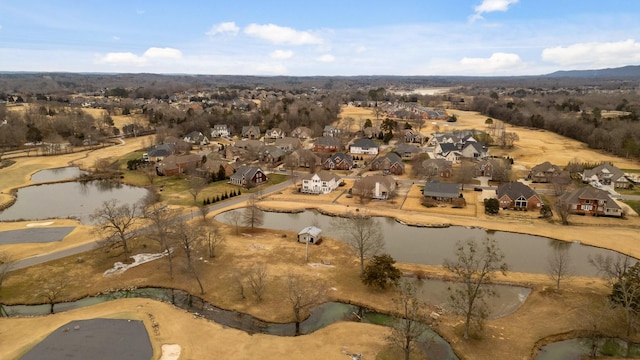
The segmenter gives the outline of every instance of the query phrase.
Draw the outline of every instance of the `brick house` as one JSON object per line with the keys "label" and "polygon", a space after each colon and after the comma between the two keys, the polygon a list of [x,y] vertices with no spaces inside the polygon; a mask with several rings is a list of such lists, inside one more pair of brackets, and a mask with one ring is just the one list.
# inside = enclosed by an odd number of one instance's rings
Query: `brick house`
{"label": "brick house", "polygon": [[563,194],[558,200],[559,204],[568,206],[571,213],[596,216],[608,216],[621,217],[623,214],[622,208],[612,199],[607,191],[602,190],[591,187],[585,187]]}
{"label": "brick house", "polygon": [[496,192],[500,205],[502,209],[524,210],[535,211],[539,211],[543,204],[542,200],[536,192],[528,186],[519,182],[511,182],[507,183],[504,183],[498,186]]}

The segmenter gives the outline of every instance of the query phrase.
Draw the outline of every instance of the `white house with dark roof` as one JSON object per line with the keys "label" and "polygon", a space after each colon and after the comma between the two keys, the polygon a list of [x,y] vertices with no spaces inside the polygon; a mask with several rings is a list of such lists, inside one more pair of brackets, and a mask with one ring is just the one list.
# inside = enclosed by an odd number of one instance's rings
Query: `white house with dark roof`
{"label": "white house with dark roof", "polygon": [[349,152],[353,154],[362,154],[377,155],[379,151],[379,144],[374,141],[370,139],[365,138],[361,138],[356,140],[351,144],[349,148]]}
{"label": "white house with dark roof", "polygon": [[215,124],[211,130],[211,137],[213,138],[226,137],[230,136],[230,131],[227,125],[225,124]]}
{"label": "white house with dark roof", "polygon": [[604,163],[592,169],[587,169],[582,172],[582,181],[594,184],[608,185],[612,185],[616,188],[628,188],[632,186],[632,183],[627,179],[622,170],[608,163]]}
{"label": "white house with dark roof", "polygon": [[300,191],[304,193],[315,194],[326,194],[331,192],[337,188],[341,182],[341,178],[337,175],[325,170],[322,170],[314,174],[307,174],[302,180],[302,185]]}

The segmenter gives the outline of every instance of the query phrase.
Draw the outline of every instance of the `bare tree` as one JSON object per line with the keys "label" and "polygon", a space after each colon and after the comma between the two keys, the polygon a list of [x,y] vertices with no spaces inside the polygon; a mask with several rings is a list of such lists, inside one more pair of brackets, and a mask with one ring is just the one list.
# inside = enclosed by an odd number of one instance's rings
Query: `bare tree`
{"label": "bare tree", "polygon": [[119,205],[117,198],[103,202],[101,207],[97,208],[90,217],[92,222],[96,224],[96,231],[105,238],[99,243],[108,250],[119,247],[122,247],[125,260],[130,256],[130,249],[129,242],[137,236],[132,230],[137,225],[139,208],[137,204],[133,204],[129,205],[125,204]]}
{"label": "bare tree", "polygon": [[496,296],[495,291],[491,288],[493,274],[498,271],[504,274],[507,270],[507,264],[503,262],[504,256],[494,240],[486,238],[480,246],[476,241],[470,240],[463,242],[458,241],[455,253],[456,259],[452,261],[446,259],[443,266],[454,275],[456,281],[460,282],[459,286],[451,288],[450,303],[455,312],[465,317],[464,334],[464,339],[468,339],[472,321],[481,328],[484,320],[488,315],[486,297]]}
{"label": "bare tree", "polygon": [[347,214],[345,218],[336,218],[333,225],[345,236],[344,241],[355,250],[360,261],[360,275],[364,275],[364,267],[365,257],[376,255],[380,251],[384,248],[384,240],[382,234],[382,229],[378,220],[366,214],[360,212],[352,213]]}
{"label": "bare tree", "polygon": [[243,210],[242,217],[242,222],[245,226],[250,227],[253,232],[255,227],[258,227],[262,225],[264,221],[264,214],[262,210],[258,208],[257,203],[257,197],[253,194],[247,201],[247,207]]}
{"label": "bare tree", "polygon": [[398,296],[393,299],[397,310],[400,314],[399,318],[395,319],[391,326],[391,332],[387,338],[389,342],[394,348],[398,348],[403,351],[405,360],[409,360],[411,352],[416,349],[416,343],[421,336],[427,331],[429,318],[425,313],[426,305],[418,299],[415,285],[411,281],[403,280],[400,284]]}
{"label": "bare tree", "polygon": [[612,287],[612,292],[609,297],[619,315],[620,321],[625,325],[619,330],[623,330],[621,336],[627,341],[627,352],[626,357],[630,357],[631,348],[633,343],[633,340],[640,330],[640,263],[636,262],[634,265],[628,268],[619,281],[615,282]]}
{"label": "bare tree", "polygon": [[597,268],[598,274],[604,278],[610,286],[621,281],[624,275],[633,264],[633,262],[636,260],[626,255],[618,254],[614,256],[609,255],[605,256],[598,254],[594,256],[589,256],[588,260],[590,264]]}
{"label": "bare tree", "polygon": [[360,204],[363,204],[371,199],[374,193],[375,187],[375,183],[371,182],[366,179],[360,179],[355,182],[351,190],[353,195],[358,196]]}
{"label": "bare tree", "polygon": [[235,235],[239,235],[239,226],[241,222],[242,218],[242,214],[238,211],[227,211],[224,215],[225,220],[234,226],[235,230]]}
{"label": "bare tree", "polygon": [[204,235],[209,257],[214,259],[216,253],[216,249],[227,239],[218,226],[207,226],[204,230]]}
{"label": "bare tree", "polygon": [[300,323],[310,308],[325,301],[327,294],[327,287],[323,284],[317,281],[306,279],[296,275],[290,274],[287,278],[287,299],[291,305],[295,319],[295,336],[300,335]]}
{"label": "bare tree", "polygon": [[571,213],[571,204],[563,200],[562,196],[560,196],[556,202],[555,207],[556,212],[560,218],[561,221],[563,225],[569,225],[569,220]]}
{"label": "bare tree", "polygon": [[246,299],[245,292],[245,282],[244,284],[245,278],[241,275],[243,274],[235,273],[234,272],[233,277],[234,282],[237,286],[238,293],[243,301],[244,300]]}
{"label": "bare tree", "polygon": [[200,192],[205,189],[207,185],[207,181],[203,178],[198,176],[193,175],[189,177],[189,188],[188,192],[192,195],[194,204],[198,203],[197,202],[197,197]]}
{"label": "bare tree", "polygon": [[58,274],[56,277],[52,277],[45,281],[42,287],[40,294],[50,306],[50,314],[54,314],[54,306],[56,302],[58,302],[63,295],[69,283],[68,279]]}
{"label": "bare tree", "polygon": [[202,231],[201,227],[188,224],[184,221],[177,223],[176,234],[175,232],[177,243],[181,246],[185,256],[185,266],[187,271],[192,275],[199,285],[200,290],[200,294],[204,294],[205,291],[202,283],[200,279],[199,271],[197,261],[197,255],[202,246],[203,239],[202,238]]}
{"label": "bare tree", "polygon": [[175,244],[175,240],[172,234],[172,230],[175,225],[178,214],[175,210],[171,209],[167,206],[160,203],[153,203],[153,204],[146,206],[143,211],[144,217],[152,222],[149,228],[149,236],[160,245],[161,249],[166,252],[169,263],[169,272],[170,278],[173,278],[173,247]]}
{"label": "bare tree", "polygon": [[262,301],[262,299],[266,286],[266,281],[268,274],[267,264],[261,263],[263,264],[255,264],[250,268],[247,276],[252,292],[256,297],[258,301]]}
{"label": "bare tree", "polygon": [[[561,281],[566,281],[572,276],[571,261],[569,250],[570,243],[563,243],[553,248],[552,252],[548,258],[547,267],[547,274],[552,281],[556,284],[556,290],[560,292]],[[569,246],[562,246],[567,245]]]}

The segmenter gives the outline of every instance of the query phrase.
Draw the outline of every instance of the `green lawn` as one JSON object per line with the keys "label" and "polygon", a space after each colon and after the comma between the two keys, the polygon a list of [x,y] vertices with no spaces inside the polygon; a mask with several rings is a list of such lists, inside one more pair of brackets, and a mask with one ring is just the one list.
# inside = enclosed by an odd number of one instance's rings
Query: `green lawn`
{"label": "green lawn", "polygon": [[182,206],[191,206],[195,205],[200,206],[208,199],[212,202],[217,198],[221,198],[225,195],[241,192],[242,194],[258,192],[265,187],[280,183],[286,180],[288,176],[281,174],[270,174],[267,184],[256,188],[248,189],[240,188],[237,186],[229,184],[227,180],[210,183],[197,196],[194,204],[193,195],[189,192],[190,184],[188,179],[185,175],[173,176],[154,176],[152,185],[148,176],[139,171],[132,171],[127,169],[127,161],[142,158],[143,150],[130,153],[118,160],[114,166],[118,170],[123,172],[123,182],[133,185],[145,187],[150,186],[158,189],[161,200],[166,201],[170,204]]}

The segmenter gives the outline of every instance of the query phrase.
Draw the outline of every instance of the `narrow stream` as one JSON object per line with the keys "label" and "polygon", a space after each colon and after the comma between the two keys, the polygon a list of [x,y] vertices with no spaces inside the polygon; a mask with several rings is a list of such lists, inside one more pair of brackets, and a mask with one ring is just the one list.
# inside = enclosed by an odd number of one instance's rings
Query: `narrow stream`
{"label": "narrow stream", "polygon": [[[178,307],[189,311],[197,315],[223,325],[250,333],[260,333],[281,336],[295,336],[295,323],[273,323],[264,321],[247,314],[218,308],[198,297],[181,290],[158,288],[142,288],[131,290],[122,290],[96,296],[88,297],[71,302],[66,302],[54,304],[54,312],[66,311],[89,306],[108,301],[123,298],[147,298],[171,303]],[[388,326],[395,320],[393,316],[379,313],[362,307],[336,302],[328,302],[313,308],[309,317],[300,323],[300,331],[302,335],[312,333],[331,324],[341,321],[354,321]],[[428,358],[433,359],[454,360],[458,359],[448,342],[429,328],[420,346],[427,351]],[[2,312],[9,316],[42,316],[50,313],[51,304],[40,305],[2,305]]]}

